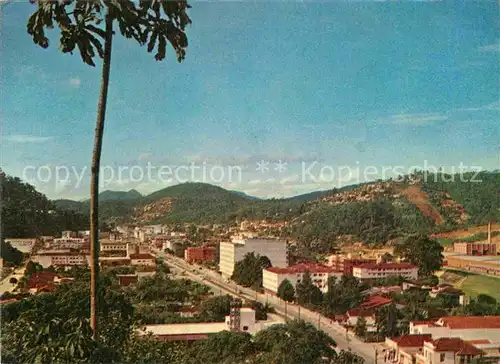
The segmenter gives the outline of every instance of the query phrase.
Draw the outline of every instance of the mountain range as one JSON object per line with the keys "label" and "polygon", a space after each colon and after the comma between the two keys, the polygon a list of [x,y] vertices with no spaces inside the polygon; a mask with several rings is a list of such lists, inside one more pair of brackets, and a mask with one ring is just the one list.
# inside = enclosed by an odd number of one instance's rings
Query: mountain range
{"label": "mountain range", "polygon": [[[405,177],[400,181],[377,181],[325,191],[320,191],[285,199],[262,200],[237,191],[229,191],[217,186],[201,183],[186,183],[165,188],[145,196],[133,190],[127,192],[105,191],[100,194],[100,217],[108,221],[137,224],[160,223],[171,223],[176,224],[191,223],[200,225],[215,224],[233,224],[238,221],[249,220],[263,220],[276,224],[277,228],[268,232],[320,243],[348,235],[359,241],[370,243],[382,243],[408,233],[429,233],[500,220],[500,172],[481,172],[477,177],[482,183],[467,182],[467,176],[460,178],[444,174],[432,175],[422,172]],[[88,213],[89,201],[54,200],[55,205],[59,208]]]}

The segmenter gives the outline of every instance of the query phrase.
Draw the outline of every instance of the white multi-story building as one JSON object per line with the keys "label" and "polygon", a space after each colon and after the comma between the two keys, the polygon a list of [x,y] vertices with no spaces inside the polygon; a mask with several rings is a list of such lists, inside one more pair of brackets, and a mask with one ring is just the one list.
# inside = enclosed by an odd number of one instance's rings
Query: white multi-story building
{"label": "white multi-story building", "polygon": [[131,265],[146,266],[155,266],[156,264],[156,257],[150,254],[138,253],[134,253],[136,254],[130,254],[129,259],[130,257]]}
{"label": "white multi-story building", "polygon": [[287,258],[287,242],[283,240],[254,238],[249,239],[235,240],[231,242],[220,242],[219,267],[220,271],[224,277],[231,277],[233,273],[235,264],[243,259],[246,254],[252,252],[261,256],[266,256],[270,261],[273,267],[286,267],[288,259]]}
{"label": "white multi-story building", "polygon": [[395,276],[400,276],[412,280],[416,280],[418,277],[418,267],[414,265],[406,263],[382,263],[378,264],[370,263],[366,263],[358,266],[353,266],[353,276],[361,280],[383,279],[388,277]]}
{"label": "white multi-story building", "polygon": [[50,247],[58,249],[81,249],[89,245],[88,240],[89,239],[81,238],[56,238],[50,243],[48,243]]}
{"label": "white multi-story building", "polygon": [[40,264],[45,268],[52,266],[88,266],[90,262],[90,257],[91,256],[76,252],[43,252],[32,257],[32,261]]}
{"label": "white multi-story building", "polygon": [[4,242],[8,243],[14,248],[18,250],[23,253],[31,253],[35,244],[38,240],[35,238],[7,238]]}
{"label": "white multi-story building", "polygon": [[126,243],[122,243],[114,242],[112,243],[101,243],[100,246],[100,250],[103,251],[122,251],[126,252],[128,251],[127,246],[128,248],[128,244]]}
{"label": "white multi-story building", "polygon": [[263,270],[263,286],[266,292],[273,294],[277,294],[279,287],[284,280],[288,280],[295,288],[298,282],[300,283],[305,273],[309,272],[312,282],[324,293],[328,291],[328,287],[327,283],[329,277],[340,277],[342,273],[336,271],[335,268],[317,264],[300,264],[295,266],[279,268],[281,267],[271,267]]}

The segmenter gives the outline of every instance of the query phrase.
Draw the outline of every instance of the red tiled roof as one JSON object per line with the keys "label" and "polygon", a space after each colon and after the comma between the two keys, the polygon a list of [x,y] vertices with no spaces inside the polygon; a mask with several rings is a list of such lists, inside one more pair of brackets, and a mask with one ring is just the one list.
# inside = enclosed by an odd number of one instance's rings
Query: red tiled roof
{"label": "red tiled roof", "polygon": [[382,296],[375,295],[370,297],[360,304],[359,307],[361,309],[365,309],[378,307],[383,306],[392,302],[392,299],[387,298]]}
{"label": "red tiled roof", "polygon": [[483,351],[468,343],[459,338],[442,338],[432,341],[431,342],[435,348],[435,351],[442,352],[453,352],[458,354],[467,355],[480,355],[485,353]]}
{"label": "red tiled roof", "polygon": [[370,317],[374,315],[375,314],[374,310],[370,309],[365,310],[363,309],[352,309],[347,312],[347,315],[350,317]]}
{"label": "red tiled roof", "polygon": [[491,329],[493,328],[500,329],[500,316],[450,316],[446,317],[442,317],[439,321],[442,321],[443,326],[453,329]]}
{"label": "red tiled roof", "polygon": [[378,264],[374,263],[364,263],[353,268],[377,269],[407,269],[418,268],[417,266],[407,263],[382,263]]}
{"label": "red tiled roof", "polygon": [[391,339],[395,342],[401,347],[421,347],[423,346],[425,341],[431,341],[432,339],[432,335],[430,334],[418,334],[414,335],[406,335]]}
{"label": "red tiled roof", "polygon": [[481,339],[479,340],[466,340],[466,342],[474,345],[486,344],[490,344],[492,342],[489,340],[485,339]]}
{"label": "red tiled roof", "polygon": [[422,320],[420,321],[412,321],[411,323],[414,325],[432,325],[430,326],[434,325],[435,321],[431,320]]}
{"label": "red tiled roof", "polygon": [[298,264],[293,266],[280,268],[281,267],[272,267],[266,268],[267,271],[278,274],[284,274],[305,273],[307,270],[311,273],[335,273],[337,270],[334,268],[319,264],[308,264],[302,263],[304,264]]}
{"label": "red tiled roof", "polygon": [[130,259],[149,259],[153,260],[156,258],[152,255],[147,253],[138,253],[134,254],[130,254]]}

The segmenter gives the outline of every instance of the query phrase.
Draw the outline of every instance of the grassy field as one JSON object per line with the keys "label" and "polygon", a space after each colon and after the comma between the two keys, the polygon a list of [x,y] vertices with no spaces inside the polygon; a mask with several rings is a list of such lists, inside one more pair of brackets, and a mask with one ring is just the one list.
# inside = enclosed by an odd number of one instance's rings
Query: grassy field
{"label": "grassy field", "polygon": [[489,277],[489,276],[478,275],[466,272],[462,272],[453,270],[444,270],[447,272],[453,273],[453,275],[464,277],[465,279],[455,284],[455,287],[461,289],[469,296],[474,297],[482,293],[487,294],[496,298],[500,303],[500,278]]}
{"label": "grassy field", "polygon": [[436,240],[444,247],[453,247],[453,241],[455,240],[448,238],[437,238]]}

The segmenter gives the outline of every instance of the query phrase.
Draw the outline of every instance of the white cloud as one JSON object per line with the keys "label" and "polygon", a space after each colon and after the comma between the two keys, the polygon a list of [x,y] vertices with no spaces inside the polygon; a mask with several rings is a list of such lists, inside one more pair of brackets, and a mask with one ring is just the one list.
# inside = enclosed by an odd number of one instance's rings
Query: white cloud
{"label": "white cloud", "polygon": [[443,121],[448,119],[448,117],[444,115],[435,113],[406,114],[402,114],[392,115],[387,119],[390,123],[397,125],[426,125],[438,121]]}
{"label": "white cloud", "polygon": [[54,139],[54,137],[50,136],[44,137],[40,136],[28,135],[19,134],[15,135],[16,134],[12,135],[7,135],[3,137],[3,140],[14,143],[43,143],[48,142]]}
{"label": "white cloud", "polygon": [[80,87],[81,83],[81,82],[80,78],[76,77],[72,77],[74,78],[70,78],[69,81],[70,86],[76,87],[76,88]]}
{"label": "white cloud", "polygon": [[479,47],[478,50],[482,52],[500,52],[500,41],[498,41],[495,43]]}
{"label": "white cloud", "polygon": [[298,174],[297,174],[282,178],[280,181],[281,184],[287,184],[298,181],[300,177]]}
{"label": "white cloud", "polygon": [[251,180],[247,183],[250,185],[253,185],[260,184],[263,182],[260,180]]}

